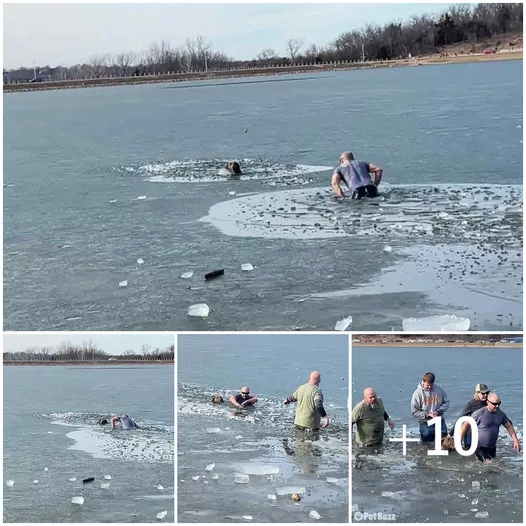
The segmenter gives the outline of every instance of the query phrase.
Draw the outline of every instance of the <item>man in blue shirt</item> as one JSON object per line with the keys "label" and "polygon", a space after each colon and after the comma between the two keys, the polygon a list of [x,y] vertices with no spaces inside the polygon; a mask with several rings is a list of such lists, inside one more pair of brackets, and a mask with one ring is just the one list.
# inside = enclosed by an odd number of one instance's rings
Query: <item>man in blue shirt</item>
{"label": "man in blue shirt", "polygon": [[[331,184],[336,193],[340,197],[344,197],[344,193],[341,186],[342,181],[352,193],[352,199],[360,199],[364,197],[375,197],[379,196],[377,188],[382,178],[383,173],[383,169],[375,165],[365,162],[355,160],[352,152],[343,152],[340,157],[340,164],[333,172]],[[370,173],[374,173],[375,177],[374,184],[371,178]]]}
{"label": "man in blue shirt", "polygon": [[[496,457],[496,446],[499,434],[500,424],[505,427],[513,441],[513,447],[519,453],[521,449],[518,438],[514,429],[506,414],[500,409],[501,401],[497,393],[493,392],[487,396],[487,406],[475,411],[471,416],[477,425],[479,435],[477,448],[475,454],[480,461],[490,461]],[[463,437],[469,427],[469,423],[465,422],[462,427],[461,432],[461,437]]]}

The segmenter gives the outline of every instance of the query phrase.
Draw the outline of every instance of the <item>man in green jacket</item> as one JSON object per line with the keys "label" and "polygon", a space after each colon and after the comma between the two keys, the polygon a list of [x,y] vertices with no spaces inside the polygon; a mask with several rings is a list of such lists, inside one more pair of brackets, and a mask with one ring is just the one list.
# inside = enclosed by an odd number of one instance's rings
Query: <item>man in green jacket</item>
{"label": "man in green jacket", "polygon": [[356,425],[356,441],[358,445],[365,446],[372,446],[382,444],[384,436],[385,423],[386,421],[392,431],[394,427],[394,423],[385,411],[384,405],[382,399],[378,398],[374,389],[370,387],[364,390],[364,399],[354,407],[352,413],[352,425]]}
{"label": "man in green jacket", "polygon": [[[296,414],[294,423],[296,428],[312,430],[319,430],[321,427],[326,429],[329,425],[329,418],[323,406],[323,394],[319,386],[321,380],[321,376],[319,372],[315,371],[310,374],[308,382],[298,387],[294,393],[282,402],[287,405],[293,402],[297,402]],[[321,418],[325,419],[323,425],[321,425]]]}

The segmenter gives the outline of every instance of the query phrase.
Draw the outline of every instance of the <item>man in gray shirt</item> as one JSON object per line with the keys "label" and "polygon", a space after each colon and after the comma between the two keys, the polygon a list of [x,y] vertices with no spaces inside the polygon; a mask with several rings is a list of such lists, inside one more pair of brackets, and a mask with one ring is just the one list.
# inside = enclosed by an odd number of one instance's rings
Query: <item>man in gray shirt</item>
{"label": "man in gray shirt", "polygon": [[[477,448],[475,452],[478,459],[483,462],[496,458],[496,446],[499,434],[500,424],[505,427],[513,441],[513,447],[519,453],[521,449],[518,438],[514,429],[506,414],[500,408],[501,402],[497,393],[493,392],[488,395],[487,406],[476,411],[471,416],[477,425],[479,435]],[[469,422],[464,422],[461,431],[461,437],[463,437],[469,427]]]}
{"label": "man in gray shirt", "polygon": [[[341,186],[342,181],[352,193],[352,199],[360,199],[364,197],[378,197],[378,188],[384,171],[379,167],[369,163],[355,160],[352,152],[343,152],[340,157],[340,164],[334,171],[332,177],[331,184],[336,193],[340,197],[345,197]],[[374,173],[375,176],[374,185],[369,173]]]}

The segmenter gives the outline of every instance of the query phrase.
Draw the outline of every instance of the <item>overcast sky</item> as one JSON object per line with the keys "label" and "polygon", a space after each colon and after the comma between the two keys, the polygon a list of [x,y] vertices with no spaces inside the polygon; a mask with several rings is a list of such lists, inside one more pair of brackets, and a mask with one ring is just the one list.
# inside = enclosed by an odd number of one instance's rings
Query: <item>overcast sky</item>
{"label": "overcast sky", "polygon": [[302,39],[306,44],[327,45],[343,32],[362,28],[368,23],[382,24],[396,20],[404,21],[414,14],[443,12],[450,4],[420,3],[349,4],[295,3],[282,4],[272,3],[207,3],[166,4],[160,3],[66,3],[60,4],[30,3],[3,3],[4,68],[43,66],[72,65],[89,61],[91,56],[104,53],[143,52],[153,41],[168,40],[174,47],[184,43],[185,39],[201,35],[212,44],[212,50],[222,52],[235,59],[252,59],[263,49],[272,48],[281,56],[286,55],[286,41],[290,38]]}
{"label": "overcast sky", "polygon": [[109,354],[120,354],[129,349],[139,353],[143,344],[150,345],[151,349],[158,348],[166,348],[170,346],[174,343],[174,336],[171,334],[105,334],[101,335],[95,334],[4,334],[3,341],[3,352],[22,351],[30,347],[55,347],[59,345],[63,342],[69,342],[75,345],[90,341]]}

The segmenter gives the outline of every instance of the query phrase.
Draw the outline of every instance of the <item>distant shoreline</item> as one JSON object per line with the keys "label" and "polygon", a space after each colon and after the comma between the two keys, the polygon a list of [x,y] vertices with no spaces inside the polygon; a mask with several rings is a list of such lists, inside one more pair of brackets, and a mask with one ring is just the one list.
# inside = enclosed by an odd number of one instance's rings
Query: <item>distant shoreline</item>
{"label": "distant shoreline", "polygon": [[523,60],[523,50],[519,51],[499,52],[494,54],[474,53],[441,56],[437,55],[385,61],[377,61],[360,63],[344,62],[328,64],[307,64],[292,66],[284,66],[187,73],[171,73],[160,75],[105,78],[34,83],[3,84],[3,92],[7,93],[82,88],[119,86],[134,84],[196,82],[206,80],[238,78],[279,75],[323,72],[400,67],[412,67],[430,65],[456,64],[508,60]]}
{"label": "distant shoreline", "polygon": [[462,343],[443,343],[417,342],[413,343],[403,342],[358,342],[352,341],[352,347],[425,347],[460,348],[464,347],[477,348],[482,348],[486,347],[491,348],[523,348],[523,344],[515,343],[505,344],[500,342],[494,343],[487,342],[483,343],[474,343],[470,342]]}
{"label": "distant shoreline", "polygon": [[170,360],[156,361],[157,360],[147,361],[126,361],[111,361],[91,362],[69,361],[58,362],[38,361],[3,362],[3,366],[108,366],[131,365],[174,365],[174,361]]}

